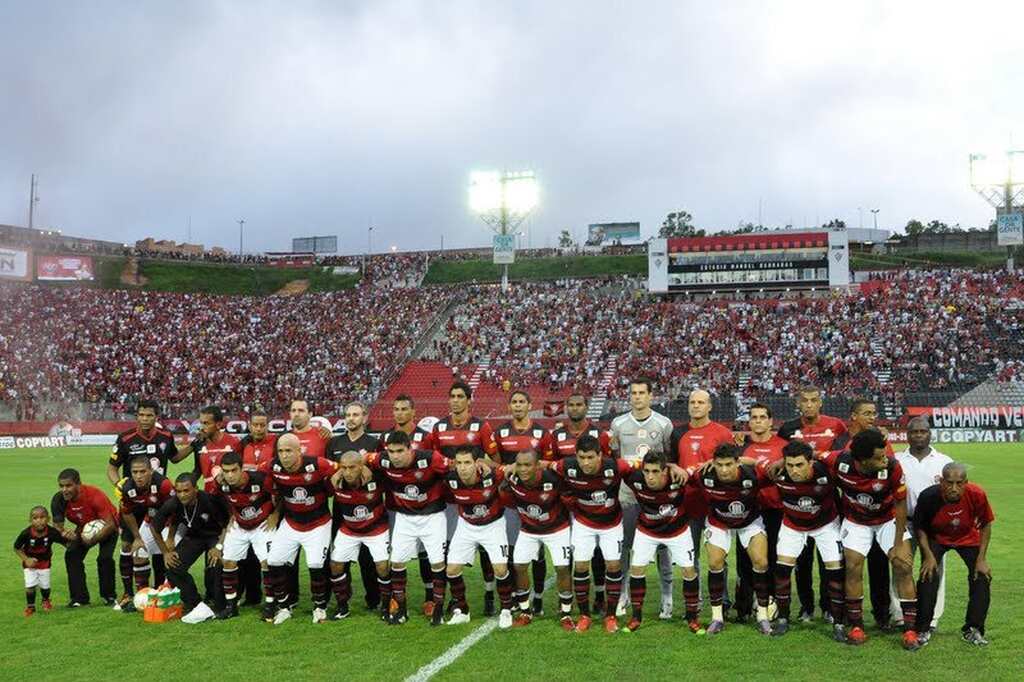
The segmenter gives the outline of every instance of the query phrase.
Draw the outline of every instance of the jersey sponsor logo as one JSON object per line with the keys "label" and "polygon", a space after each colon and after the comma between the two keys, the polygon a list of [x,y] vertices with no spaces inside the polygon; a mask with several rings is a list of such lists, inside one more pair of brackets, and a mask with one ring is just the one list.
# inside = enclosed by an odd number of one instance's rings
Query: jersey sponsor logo
{"label": "jersey sponsor logo", "polygon": [[848,473],[850,469],[849,464],[844,462],[838,465],[838,470],[843,473]]}
{"label": "jersey sponsor logo", "polygon": [[363,505],[358,505],[353,509],[352,513],[353,517],[357,520],[365,520],[371,516],[369,509]]}
{"label": "jersey sponsor logo", "polygon": [[546,482],[542,484],[542,489],[545,491],[550,491],[554,489],[554,488],[553,484],[549,482]]}
{"label": "jersey sponsor logo", "polygon": [[315,504],[315,498],[310,496],[309,492],[304,487],[296,487],[291,491],[291,495],[285,498],[290,503],[301,505],[311,505]]}
{"label": "jersey sponsor logo", "polygon": [[715,483],[716,482],[712,479],[708,478],[704,478],[703,480],[703,484],[707,487],[714,487]]}
{"label": "jersey sponsor logo", "polygon": [[471,516],[475,518],[482,518],[486,516],[488,512],[488,505],[478,504],[472,507]]}
{"label": "jersey sponsor logo", "polygon": [[734,518],[743,518],[747,513],[747,509],[743,502],[737,500],[730,503],[728,506],[727,511],[722,515]]}
{"label": "jersey sponsor logo", "polygon": [[677,511],[676,507],[670,504],[663,504],[659,506],[658,513],[658,518],[671,518],[675,516]]}
{"label": "jersey sponsor logo", "polygon": [[743,480],[742,484],[744,488],[752,488],[753,486],[753,481],[749,480]]}
{"label": "jersey sponsor logo", "polygon": [[862,506],[869,509],[873,509],[878,507],[874,503],[872,496],[866,493],[859,493],[855,499],[858,505]]}
{"label": "jersey sponsor logo", "polygon": [[316,469],[316,465],[312,463],[305,465],[305,468],[306,471],[311,473],[315,471]]}
{"label": "jersey sponsor logo", "polygon": [[247,521],[253,520],[259,516],[259,510],[252,506],[248,506],[239,511],[239,516],[242,520]]}
{"label": "jersey sponsor logo", "polygon": [[797,502],[797,506],[802,510],[808,511],[812,510],[815,506],[815,502],[814,498],[804,496],[799,498]]}
{"label": "jersey sponsor logo", "polygon": [[[476,422],[469,424],[469,431],[471,432],[475,432],[479,430],[480,426],[480,424]],[[468,438],[472,441],[473,437],[471,434]]]}
{"label": "jersey sponsor logo", "polygon": [[421,469],[425,469],[429,466],[429,462],[425,459],[421,459],[417,460],[417,467]]}

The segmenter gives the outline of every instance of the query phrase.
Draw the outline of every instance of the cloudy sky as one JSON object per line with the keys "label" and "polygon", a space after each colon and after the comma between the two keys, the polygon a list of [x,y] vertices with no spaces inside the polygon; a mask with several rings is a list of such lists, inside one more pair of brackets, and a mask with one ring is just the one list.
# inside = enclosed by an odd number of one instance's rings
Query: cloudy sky
{"label": "cloudy sky", "polygon": [[526,2],[211,2],[0,2],[0,223],[26,225],[30,174],[41,176],[37,222],[68,233],[127,242],[146,236],[184,240],[190,217],[193,240],[237,249],[237,219],[246,219],[246,250],[288,250],[291,236],[337,234],[343,253],[362,252],[372,223],[374,248],[436,248],[489,243],[488,231],[467,209],[468,173],[481,168],[535,169],[542,183],[541,204],[529,223],[532,246],[549,244],[564,227],[581,236],[590,222],[639,220],[648,235],[671,209],[686,208],[706,230],[729,228],[761,217],[765,225],[808,225],[839,217],[850,225],[871,224],[870,208],[878,208],[879,227],[902,227],[910,217],[971,225],[987,224],[994,212],[968,187],[967,155],[975,151],[1024,147],[1023,2]]}

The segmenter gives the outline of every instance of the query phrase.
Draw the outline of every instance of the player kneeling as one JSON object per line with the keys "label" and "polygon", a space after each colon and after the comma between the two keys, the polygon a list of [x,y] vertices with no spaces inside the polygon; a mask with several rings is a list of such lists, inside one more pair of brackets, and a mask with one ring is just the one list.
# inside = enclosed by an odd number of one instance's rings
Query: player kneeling
{"label": "player kneeling", "polygon": [[[490,468],[479,463],[479,457],[472,447],[460,446],[454,453],[455,470],[447,475],[447,499],[458,507],[459,517],[448,551],[446,574],[455,603],[448,625],[461,624],[471,622],[462,572],[465,566],[472,563],[478,547],[486,552],[493,566],[500,604],[499,627],[505,629],[512,626],[512,579],[508,563],[509,547],[499,486],[504,478],[503,470]],[[441,621],[444,592],[442,587],[440,593],[441,601],[437,599],[439,593],[435,585],[435,601],[431,624],[438,625]]]}
{"label": "player kneeling", "polygon": [[224,498],[232,513],[233,522],[229,525],[223,541],[222,568],[222,583],[226,607],[215,616],[222,620],[238,616],[238,562],[244,560],[251,548],[260,563],[264,598],[262,616],[265,621],[272,621],[275,615],[274,587],[268,565],[268,558],[279,520],[272,476],[265,472],[244,470],[241,456],[233,451],[224,455],[220,463],[221,470],[219,479],[209,479],[206,483],[207,493]]}
{"label": "player kneeling", "polygon": [[[336,510],[341,509],[340,525],[334,539],[330,560],[332,590],[337,602],[337,609],[331,618],[339,621],[349,616],[349,601],[352,596],[350,562],[357,560],[362,545],[367,548],[374,563],[382,604],[387,605],[391,599],[391,588],[388,535],[389,521],[385,503],[385,480],[381,474],[371,472],[363,463],[363,456],[355,451],[347,451],[340,457],[338,472],[332,477]],[[382,611],[386,618],[387,606]]]}
{"label": "player kneeling", "polygon": [[634,631],[641,625],[643,605],[646,593],[646,571],[660,546],[666,547],[673,563],[682,569],[686,615],[691,632],[700,633],[703,629],[699,621],[699,582],[694,560],[695,551],[685,511],[684,498],[685,477],[674,481],[670,476],[670,470],[663,454],[650,452],[643,457],[643,470],[630,472],[624,479],[625,484],[632,489],[640,508],[635,536],[633,541],[629,588],[633,615],[627,625],[627,631]]}
{"label": "player kneeling", "polygon": [[806,442],[792,441],[783,448],[783,461],[774,463],[766,467],[775,489],[767,488],[767,493],[777,492],[783,515],[777,545],[777,563],[775,569],[775,595],[778,608],[778,617],[773,627],[773,635],[780,636],[788,632],[791,598],[791,578],[794,567],[808,540],[812,539],[825,567],[829,597],[830,613],[833,619],[834,637],[841,641],[845,637],[843,628],[844,592],[840,529],[834,481],[825,464],[814,459],[813,447]]}
{"label": "player kneeling", "polygon": [[712,620],[707,629],[707,634],[719,634],[724,628],[723,601],[725,589],[725,561],[735,536],[750,558],[753,568],[753,585],[757,600],[757,628],[761,634],[770,635],[772,630],[768,614],[769,595],[767,537],[760,513],[758,490],[765,477],[752,466],[740,464],[741,449],[732,444],[722,444],[715,449],[711,464],[696,477],[696,484],[704,496],[708,509],[705,543],[708,555],[708,587],[712,611]]}

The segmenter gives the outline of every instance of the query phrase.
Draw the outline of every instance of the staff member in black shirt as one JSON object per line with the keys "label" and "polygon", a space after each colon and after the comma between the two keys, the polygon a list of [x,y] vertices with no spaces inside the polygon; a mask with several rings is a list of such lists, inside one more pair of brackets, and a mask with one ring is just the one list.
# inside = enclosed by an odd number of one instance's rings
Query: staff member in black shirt
{"label": "staff member in black shirt", "polygon": [[[230,516],[223,498],[211,496],[204,491],[198,490],[192,473],[186,471],[177,477],[175,483],[176,496],[168,500],[157,512],[153,519],[154,527],[161,528],[167,520],[171,520],[169,537],[175,539],[179,525],[185,524],[184,535],[174,548],[169,547],[160,534],[156,534],[167,565],[167,576],[172,585],[180,589],[183,604],[189,612],[181,618],[183,623],[198,623],[215,617],[214,611],[201,599],[194,581],[189,573],[189,569],[197,559],[208,553],[207,572],[219,566],[223,544],[223,539]],[[220,576],[207,576],[215,579],[215,586],[220,584]]]}

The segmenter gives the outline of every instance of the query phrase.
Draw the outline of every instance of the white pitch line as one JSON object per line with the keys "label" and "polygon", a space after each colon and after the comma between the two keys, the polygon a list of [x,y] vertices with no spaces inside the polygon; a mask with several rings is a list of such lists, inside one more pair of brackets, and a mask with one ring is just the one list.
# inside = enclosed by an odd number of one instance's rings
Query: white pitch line
{"label": "white pitch line", "polygon": [[[483,624],[431,662],[423,666],[415,673],[407,678],[404,682],[425,682],[458,659],[469,649],[482,639],[491,633],[497,626],[497,618],[490,618]],[[555,583],[554,577],[547,579],[544,590],[550,589]]]}

